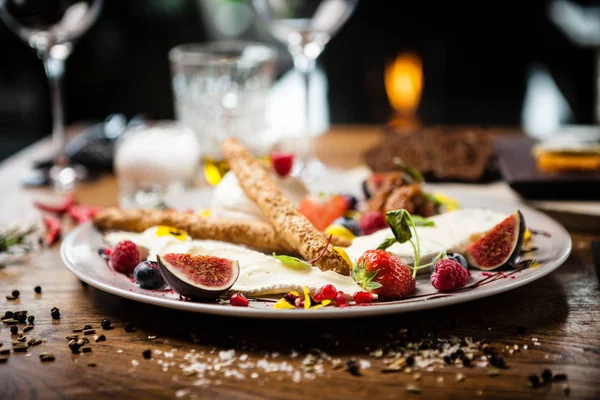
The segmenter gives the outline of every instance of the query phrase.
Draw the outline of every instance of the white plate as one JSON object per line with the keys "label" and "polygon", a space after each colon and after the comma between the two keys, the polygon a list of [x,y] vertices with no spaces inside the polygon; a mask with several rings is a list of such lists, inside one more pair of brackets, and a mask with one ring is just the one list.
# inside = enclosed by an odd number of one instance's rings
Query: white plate
{"label": "white plate", "polygon": [[[521,204],[511,203],[485,197],[475,197],[458,190],[448,190],[444,192],[457,199],[463,207],[484,207],[509,214],[520,208],[529,228],[550,234],[547,236],[534,234],[533,245],[538,249],[532,254],[539,262],[538,266],[515,271],[495,272],[488,276],[479,271],[472,270],[472,278],[469,286],[458,291],[449,293],[437,293],[430,284],[428,274],[420,275],[417,279],[417,291],[413,297],[393,302],[384,302],[363,306],[354,306],[343,308],[329,307],[313,310],[294,309],[290,310],[277,310],[272,308],[273,301],[265,300],[251,301],[250,307],[233,307],[229,305],[208,304],[178,300],[179,296],[173,293],[141,289],[126,276],[114,273],[98,255],[97,250],[103,246],[102,235],[89,224],[80,225],[64,239],[61,248],[61,255],[68,268],[81,280],[99,289],[118,296],[154,305],[189,311],[238,317],[297,319],[330,318],[349,318],[397,313],[435,308],[482,298],[517,288],[547,275],[564,263],[571,251],[571,240],[569,234],[561,225],[542,213]],[[200,199],[209,197],[205,191]],[[206,206],[196,202],[196,207]],[[477,287],[476,282],[484,282]]]}

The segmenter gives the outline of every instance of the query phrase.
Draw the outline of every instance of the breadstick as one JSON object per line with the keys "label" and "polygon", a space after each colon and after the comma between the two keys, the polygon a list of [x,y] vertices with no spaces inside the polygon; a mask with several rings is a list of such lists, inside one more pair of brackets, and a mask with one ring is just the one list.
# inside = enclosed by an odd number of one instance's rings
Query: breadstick
{"label": "breadstick", "polygon": [[248,197],[254,202],[269,221],[277,233],[305,259],[310,260],[317,258],[323,253],[322,257],[315,262],[321,270],[332,270],[344,275],[349,275],[350,269],[348,264],[339,253],[335,251],[331,245],[327,246],[327,241],[322,233],[316,229],[292,203],[284,197],[276,184],[271,178],[268,173],[244,146],[234,139],[230,138],[225,141],[222,148],[223,156],[236,175],[241,186]]}
{"label": "breadstick", "polygon": [[[286,242],[279,239],[277,234],[270,224],[264,222],[204,217],[193,214],[168,210],[140,209],[125,210],[117,208],[107,208],[98,212],[93,219],[94,226],[100,230],[121,230],[139,232],[157,225],[165,225],[186,231],[192,237],[196,239],[207,239],[224,241],[232,243],[245,245],[264,251],[289,252],[295,251]],[[337,245],[348,246],[350,242],[339,237]]]}

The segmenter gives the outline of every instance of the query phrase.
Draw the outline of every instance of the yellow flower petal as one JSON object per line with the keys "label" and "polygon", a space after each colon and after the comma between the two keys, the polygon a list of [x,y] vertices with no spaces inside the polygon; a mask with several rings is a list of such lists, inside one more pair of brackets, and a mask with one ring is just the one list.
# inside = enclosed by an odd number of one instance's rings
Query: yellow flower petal
{"label": "yellow flower petal", "polygon": [[325,229],[324,233],[327,235],[331,235],[345,239],[350,240],[354,240],[355,236],[350,230],[343,226],[339,225],[330,225]]}
{"label": "yellow flower petal", "polygon": [[211,210],[209,209],[203,209],[196,213],[200,216],[205,217],[209,217],[211,214]]}
{"label": "yellow flower petal", "polygon": [[177,239],[182,241],[186,240],[187,236],[187,232],[184,231],[173,227],[163,225],[159,225],[157,229],[156,234],[158,236],[172,236]]}
{"label": "yellow flower petal", "polygon": [[350,267],[353,267],[353,264],[348,255],[344,249],[340,247],[333,247],[336,252],[347,262]]}
{"label": "yellow flower petal", "polygon": [[314,309],[322,308],[330,304],[332,300],[326,299],[321,302],[321,303],[311,307],[309,308]]}
{"label": "yellow flower petal", "polygon": [[304,293],[304,307],[305,309],[309,309],[311,306],[311,301],[310,292],[307,286],[305,286],[303,287]]}
{"label": "yellow flower petal", "polygon": [[531,238],[531,231],[528,229],[527,228],[524,234],[524,242],[527,243]]}
{"label": "yellow flower petal", "polygon": [[283,298],[282,298],[275,303],[273,307],[275,309],[293,309],[296,307],[292,305],[288,302],[288,301]]}
{"label": "yellow flower petal", "polygon": [[446,206],[447,211],[452,211],[457,209],[461,207],[460,206],[457,200],[449,196],[445,195],[441,193],[434,193],[433,196],[442,203]]}

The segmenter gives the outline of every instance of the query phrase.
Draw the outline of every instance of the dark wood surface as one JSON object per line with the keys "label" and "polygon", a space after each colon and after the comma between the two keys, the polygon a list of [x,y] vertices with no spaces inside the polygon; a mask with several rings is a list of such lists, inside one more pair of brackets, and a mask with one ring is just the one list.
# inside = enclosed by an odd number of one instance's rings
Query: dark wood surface
{"label": "dark wood surface", "polygon": [[[600,397],[600,295],[598,275],[592,259],[591,243],[594,236],[573,233],[574,249],[568,261],[554,273],[519,289],[474,302],[427,311],[376,318],[326,321],[277,321],[224,318],[169,310],[125,300],[82,285],[62,264],[57,246],[33,255],[28,259],[0,270],[0,311],[24,309],[36,317],[35,328],[25,335],[45,340],[25,353],[13,353],[0,367],[0,399],[92,398],[133,399],[143,398],[307,399],[490,398],[565,398],[563,383],[555,383],[536,388],[528,387],[526,376],[541,373],[544,368],[568,375],[569,398],[594,399]],[[495,377],[489,377],[490,367],[459,368],[455,366],[440,368],[431,371],[416,369],[412,372],[381,373],[382,360],[369,354],[371,350],[391,344],[401,329],[410,329],[416,336],[445,339],[452,336],[490,340],[505,358],[508,366]],[[18,181],[28,164],[47,150],[47,143],[41,143],[0,165],[0,178],[3,190],[0,211],[0,226],[37,217],[30,201],[46,192],[23,190]],[[260,368],[242,369],[241,364],[265,359],[279,369],[285,360],[292,370],[300,370],[308,352],[315,347],[344,362],[352,358],[369,361],[372,367],[361,369],[361,376],[354,376],[343,369],[335,369],[325,360],[322,374],[303,376],[300,382],[295,382],[293,372],[266,372]],[[364,134],[357,137],[344,128],[321,139],[318,151],[322,158],[339,166],[352,166],[360,161],[360,151],[377,141],[374,129],[354,128]],[[200,359],[212,365],[219,351],[235,349],[237,358],[231,367],[224,366],[212,376],[207,373],[209,384],[195,376],[186,376],[179,366],[188,363],[185,355],[205,353]],[[76,195],[81,202],[103,205],[116,204],[115,179],[107,178],[77,190]],[[65,337],[88,323],[108,337],[105,342],[91,343],[92,353],[71,355]],[[0,350],[10,348],[14,338],[6,325],[0,328]],[[42,363],[37,355],[47,351],[55,355],[56,361]],[[110,318],[115,328],[104,332],[99,323],[104,318]],[[161,350],[150,361],[141,357],[144,349]],[[14,288],[22,292],[18,301],[4,299]],[[60,308],[61,320],[53,321],[49,315],[52,307]],[[233,369],[243,372],[245,379],[225,375]],[[134,324],[136,332],[128,333],[122,328],[125,323]],[[420,394],[408,393],[407,385],[419,386]],[[37,285],[42,285],[42,295],[36,295],[32,289]],[[520,350],[510,354],[506,348],[516,344]],[[457,372],[466,375],[465,381],[456,382]],[[524,335],[517,332],[517,326],[525,327]],[[162,369],[165,363],[173,363],[166,372]],[[244,353],[249,358],[245,363],[239,359]],[[423,375],[419,381],[414,380],[415,372]],[[292,349],[300,354],[293,358]]]}

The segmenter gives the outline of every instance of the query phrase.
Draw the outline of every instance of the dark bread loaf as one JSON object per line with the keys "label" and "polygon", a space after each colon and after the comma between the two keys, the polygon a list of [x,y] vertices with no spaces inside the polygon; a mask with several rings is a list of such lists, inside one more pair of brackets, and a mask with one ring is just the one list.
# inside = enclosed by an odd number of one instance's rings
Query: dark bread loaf
{"label": "dark bread loaf", "polygon": [[417,169],[427,176],[434,180],[476,181],[482,178],[488,166],[493,155],[493,145],[491,137],[483,129],[467,128],[452,128],[433,127],[414,132],[387,131],[384,135],[382,143],[369,150],[365,154],[365,163],[375,172],[383,172],[397,170],[393,158],[398,157],[407,165]]}

